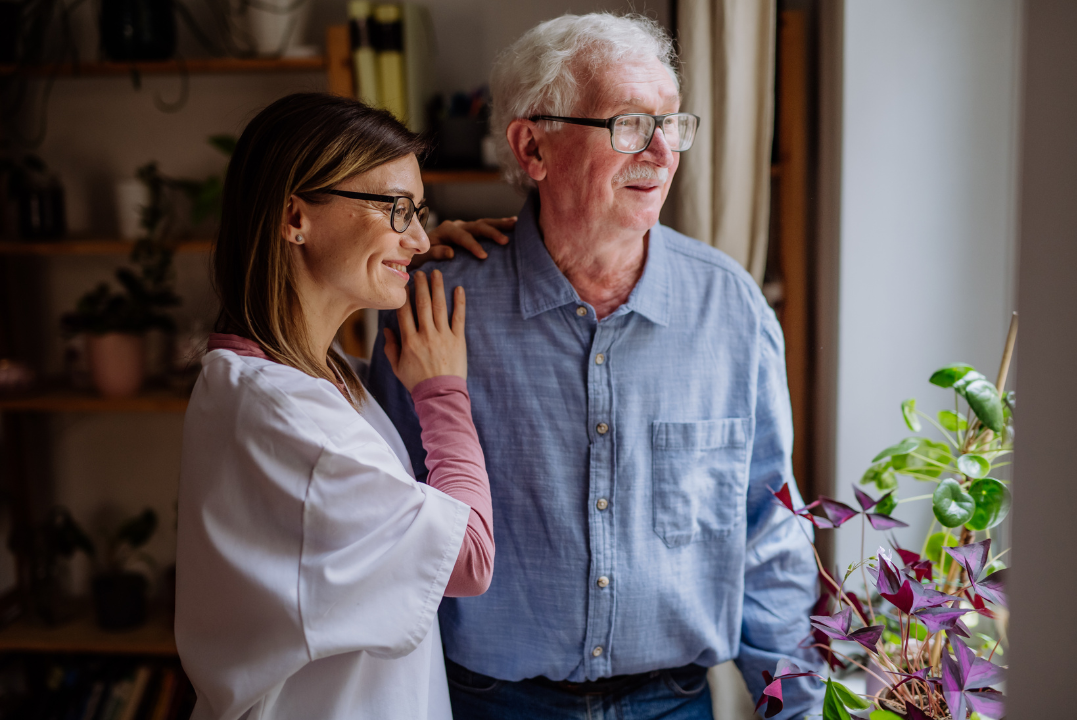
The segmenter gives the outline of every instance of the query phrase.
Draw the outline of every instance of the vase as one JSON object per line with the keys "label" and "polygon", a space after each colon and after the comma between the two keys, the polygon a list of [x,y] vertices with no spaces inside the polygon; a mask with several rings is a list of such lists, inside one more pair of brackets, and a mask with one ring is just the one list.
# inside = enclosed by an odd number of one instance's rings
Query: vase
{"label": "vase", "polygon": [[87,340],[87,351],[91,376],[94,386],[102,396],[113,398],[131,397],[136,394],[142,386],[145,375],[145,341],[142,335],[115,332],[99,335],[88,335]]}
{"label": "vase", "polygon": [[99,573],[92,581],[94,605],[98,625],[104,630],[123,630],[137,627],[145,622],[147,614],[146,600],[148,585],[146,578],[140,573],[128,572]]}
{"label": "vase", "polygon": [[141,61],[164,60],[174,56],[176,45],[176,22],[172,0],[101,0],[100,31],[102,48],[109,59],[116,61]]}
{"label": "vase", "polygon": [[245,9],[249,31],[257,54],[264,56],[279,56],[303,54],[303,45],[311,4],[310,0],[303,1],[291,0],[264,0],[256,5],[248,5]]}

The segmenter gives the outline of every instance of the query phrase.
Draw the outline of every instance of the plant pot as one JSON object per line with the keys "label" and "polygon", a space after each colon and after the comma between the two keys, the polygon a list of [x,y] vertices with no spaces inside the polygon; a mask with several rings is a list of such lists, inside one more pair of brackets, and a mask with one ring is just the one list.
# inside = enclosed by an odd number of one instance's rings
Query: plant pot
{"label": "plant pot", "polygon": [[142,386],[145,375],[145,341],[142,335],[115,332],[101,335],[87,335],[87,352],[93,384],[102,396],[114,398],[130,397],[136,394]]}
{"label": "plant pot", "polygon": [[100,31],[102,47],[109,59],[117,61],[140,61],[169,59],[175,53],[176,41],[176,22],[172,0],[101,0]]}
{"label": "plant pot", "polygon": [[311,1],[299,2],[295,0],[264,0],[256,5],[246,6],[247,23],[257,54],[265,56],[278,56],[294,54],[301,48],[311,7]]}
{"label": "plant pot", "polygon": [[147,598],[148,582],[142,574],[130,572],[102,573],[94,577],[92,583],[94,604],[98,626],[106,630],[122,630],[134,628],[144,623],[147,615]]}

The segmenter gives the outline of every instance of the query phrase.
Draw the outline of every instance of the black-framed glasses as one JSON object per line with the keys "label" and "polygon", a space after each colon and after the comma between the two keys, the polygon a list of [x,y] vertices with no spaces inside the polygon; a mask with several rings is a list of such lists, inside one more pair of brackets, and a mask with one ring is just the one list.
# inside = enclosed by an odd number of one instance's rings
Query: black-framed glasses
{"label": "black-framed glasses", "polygon": [[692,146],[700,118],[692,113],[675,113],[663,115],[651,115],[643,113],[628,113],[605,119],[579,118],[542,115],[535,115],[528,118],[532,121],[545,120],[608,129],[611,135],[611,145],[615,151],[626,154],[634,154],[642,152],[648,147],[657,128],[661,127],[666,141],[672,151],[679,152],[686,151]]}
{"label": "black-framed glasses", "polygon": [[425,205],[417,207],[412,199],[406,196],[393,196],[338,190],[323,190],[327,194],[353,199],[392,203],[391,226],[397,233],[405,233],[413,218],[417,215],[420,224],[424,229],[429,215],[429,207]]}

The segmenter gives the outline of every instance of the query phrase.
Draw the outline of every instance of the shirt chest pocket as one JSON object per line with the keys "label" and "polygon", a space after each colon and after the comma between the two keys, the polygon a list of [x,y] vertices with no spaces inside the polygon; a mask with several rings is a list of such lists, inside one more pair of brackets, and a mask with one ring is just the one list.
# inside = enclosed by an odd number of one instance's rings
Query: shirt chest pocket
{"label": "shirt chest pocket", "polygon": [[711,538],[722,538],[741,524],[744,520],[748,462],[748,418],[728,418],[693,422],[653,422],[652,429],[654,530],[670,548]]}

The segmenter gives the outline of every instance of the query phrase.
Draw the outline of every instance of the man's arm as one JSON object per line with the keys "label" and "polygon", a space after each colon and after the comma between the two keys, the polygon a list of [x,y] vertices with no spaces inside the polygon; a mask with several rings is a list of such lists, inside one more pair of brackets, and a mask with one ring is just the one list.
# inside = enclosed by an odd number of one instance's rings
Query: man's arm
{"label": "man's arm", "polygon": [[399,337],[399,329],[397,325],[396,311],[381,311],[379,315],[379,328],[370,363],[367,387],[373,397],[384,410],[399,433],[407,449],[416,478],[421,482],[425,482],[428,473],[425,463],[426,453],[421,440],[421,429],[410,394],[396,377],[384,352],[385,343],[383,330],[386,326]]}
{"label": "man's arm", "polygon": [[[740,651],[735,661],[756,701],[764,690],[763,670],[773,673],[780,657],[788,658],[806,670],[819,670],[815,649],[798,647],[810,634],[809,614],[815,601],[817,571],[809,541],[796,519],[776,502],[770,492],[788,482],[795,502],[800,500],[791,468],[793,433],[785,364],[784,342],[777,320],[769,309],[763,310],[755,417],[755,436],[750,464],[747,503],[747,534],[744,603]],[[779,718],[801,718],[806,712],[821,712],[823,686],[817,679],[808,677],[782,682],[784,709]]]}

